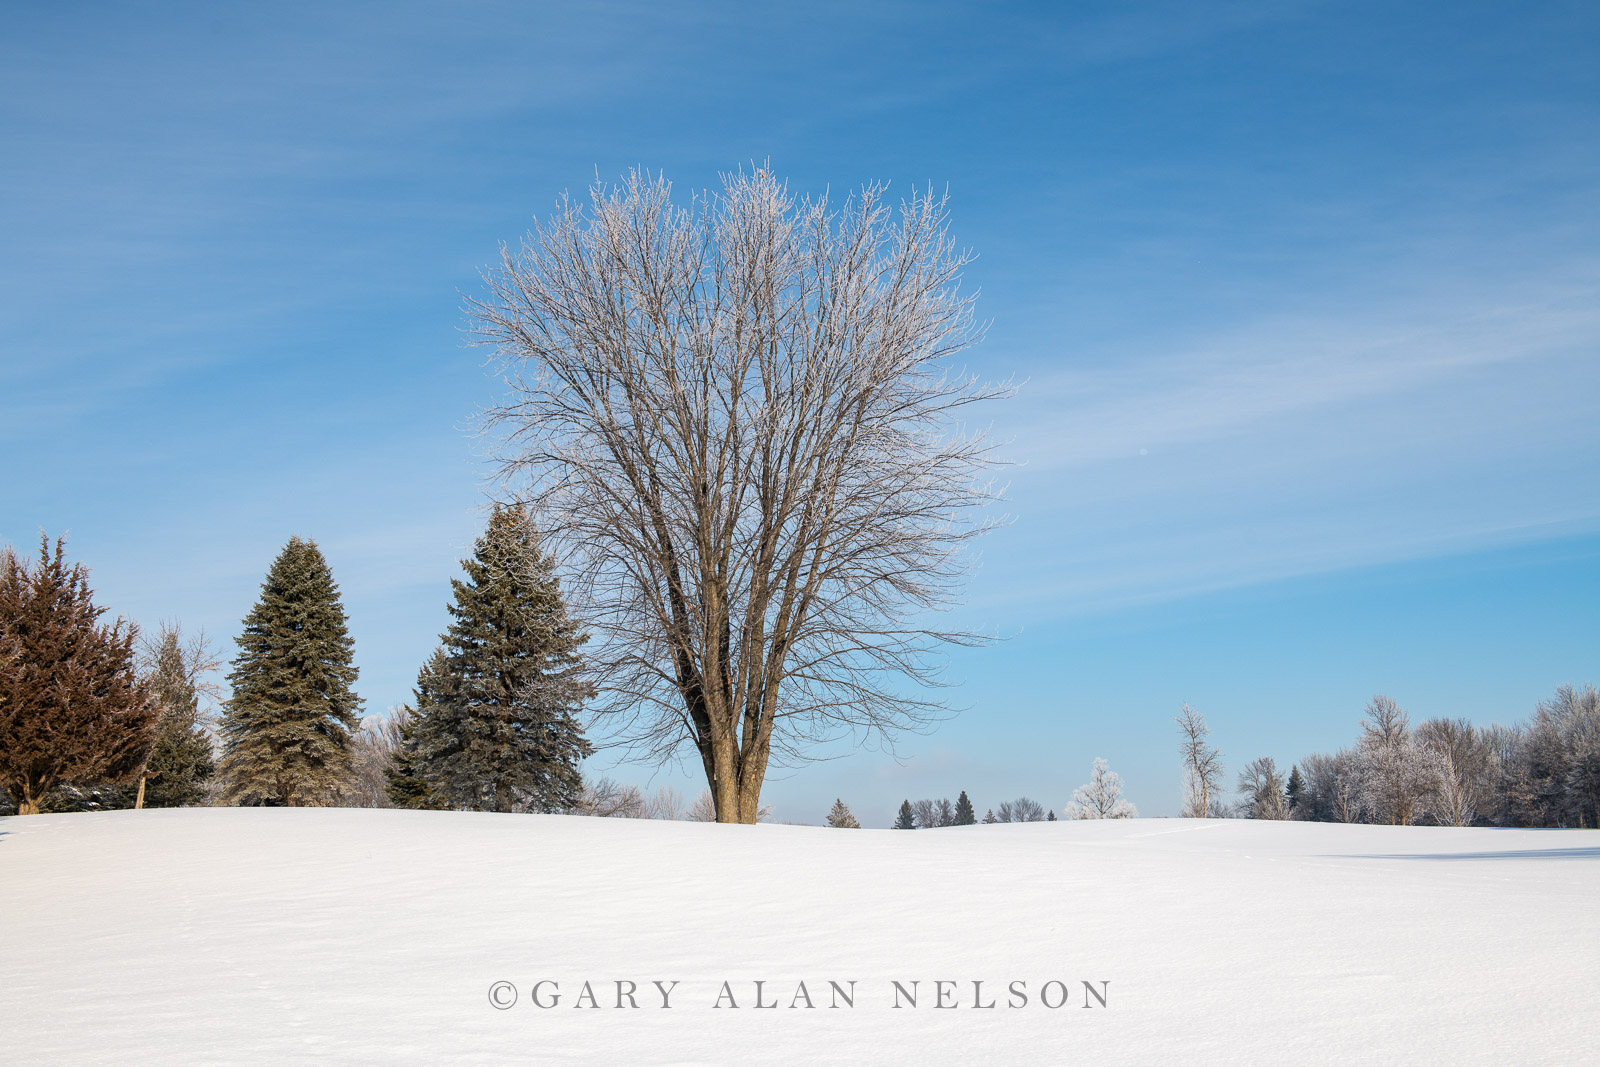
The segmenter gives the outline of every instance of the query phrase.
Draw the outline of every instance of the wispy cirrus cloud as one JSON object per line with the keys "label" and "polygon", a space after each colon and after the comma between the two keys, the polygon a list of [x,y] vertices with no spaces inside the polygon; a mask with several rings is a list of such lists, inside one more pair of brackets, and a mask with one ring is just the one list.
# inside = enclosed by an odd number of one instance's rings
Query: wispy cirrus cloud
{"label": "wispy cirrus cloud", "polygon": [[1141,353],[1030,382],[1013,413],[1015,472],[1009,507],[1021,518],[987,549],[979,603],[1021,605],[1034,617],[1096,609],[1281,578],[1600,528],[1600,428],[1591,399],[1600,391],[1600,271],[1576,262],[1510,287],[1462,287],[1453,294],[1354,304],[1360,311],[1276,315],[1174,350]]}
{"label": "wispy cirrus cloud", "polygon": [[[1600,269],[1581,263],[1546,280],[1545,285],[1490,292],[1474,291],[1387,308],[1364,306],[1345,315],[1331,310],[1319,316],[1275,316],[1178,352],[1138,355],[1105,367],[1065,373],[1030,383],[1018,446],[1028,466],[1041,470],[1091,464],[1163,448],[1248,434],[1277,419],[1306,418],[1361,402],[1382,405],[1385,397],[1439,387],[1505,363],[1600,358]],[[1436,407],[1414,410],[1410,421],[1448,421],[1453,411]]]}

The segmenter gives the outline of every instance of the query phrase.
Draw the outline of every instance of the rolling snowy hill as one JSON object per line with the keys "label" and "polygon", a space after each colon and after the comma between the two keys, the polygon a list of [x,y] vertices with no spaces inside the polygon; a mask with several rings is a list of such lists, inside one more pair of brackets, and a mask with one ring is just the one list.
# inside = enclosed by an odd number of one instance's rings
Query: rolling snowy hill
{"label": "rolling snowy hill", "polygon": [[740,827],[541,816],[326,809],[205,809],[0,818],[0,1060],[17,1064],[281,1063],[932,1064],[1579,1063],[1596,1049],[1600,979],[1600,831],[1504,831],[1175,820],[982,826],[906,833],[779,826]]}

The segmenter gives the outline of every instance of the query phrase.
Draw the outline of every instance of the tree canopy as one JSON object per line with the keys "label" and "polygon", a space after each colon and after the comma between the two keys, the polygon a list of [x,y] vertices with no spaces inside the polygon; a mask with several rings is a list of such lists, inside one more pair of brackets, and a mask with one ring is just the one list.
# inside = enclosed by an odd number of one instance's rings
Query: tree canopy
{"label": "tree canopy", "polygon": [[154,742],[159,707],[135,666],[136,628],[119,618],[107,626],[99,621],[105,610],[95,605],[85,566],[66,563],[64,538],[52,544],[42,536],[38,560],[30,566],[8,548],[0,549],[0,779],[20,814],[36,813],[47,794],[59,783],[79,781],[125,781],[139,769]]}
{"label": "tree canopy", "polygon": [[490,420],[504,434],[504,474],[527,493],[596,635],[597,713],[641,755],[666,761],[686,747],[699,756],[719,821],[754,822],[770,759],[801,759],[819,741],[842,734],[892,735],[941,715],[945,709],[901,682],[937,683],[941,645],[980,638],[933,625],[931,612],[950,605],[968,570],[967,544],[989,527],[975,511],[993,498],[987,472],[996,464],[987,437],[960,429],[965,408],[1008,393],[951,370],[950,360],[979,338],[970,296],[958,287],[968,257],[947,237],[946,201],[916,192],[895,211],[877,184],[842,202],[797,199],[765,169],[726,175],[722,189],[677,206],[668,183],[636,172],[619,188],[596,186],[586,206],[569,200],[486,275],[488,292],[473,308],[478,339],[498,351],[512,394]]}

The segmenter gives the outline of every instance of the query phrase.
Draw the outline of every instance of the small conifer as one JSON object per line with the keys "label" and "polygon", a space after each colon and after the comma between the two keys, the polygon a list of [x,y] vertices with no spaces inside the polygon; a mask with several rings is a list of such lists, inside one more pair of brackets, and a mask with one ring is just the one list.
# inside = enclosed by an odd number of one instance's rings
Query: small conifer
{"label": "small conifer", "polygon": [[443,809],[448,807],[442,796],[437,794],[424,776],[424,763],[419,747],[424,719],[436,704],[436,694],[445,683],[446,660],[442,650],[436,650],[420,671],[414,691],[414,706],[401,706],[396,716],[400,739],[387,774],[387,792],[391,801],[396,807],[418,809]]}
{"label": "small conifer", "polygon": [[1293,813],[1298,806],[1302,794],[1304,790],[1304,780],[1297,765],[1293,765],[1286,786],[1285,795],[1287,810]]}
{"label": "small conifer", "polygon": [[891,829],[902,830],[916,829],[916,820],[909,799],[905,799],[901,805],[895,822]]}
{"label": "small conifer", "polygon": [[176,629],[163,627],[153,650],[148,678],[152,693],[161,710],[155,744],[145,765],[143,807],[177,807],[198,805],[206,800],[208,782],[215,770],[211,739],[200,717],[200,672],[210,669],[211,656],[203,650],[203,639],[185,648]]}
{"label": "small conifer", "polygon": [[841,799],[837,799],[827,818],[827,826],[835,828],[860,828],[859,822],[850,810]]}

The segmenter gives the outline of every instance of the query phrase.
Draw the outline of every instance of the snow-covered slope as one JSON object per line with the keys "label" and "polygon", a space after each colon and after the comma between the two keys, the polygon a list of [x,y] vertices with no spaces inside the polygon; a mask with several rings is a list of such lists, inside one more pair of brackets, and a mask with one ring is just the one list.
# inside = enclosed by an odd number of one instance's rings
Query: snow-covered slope
{"label": "snow-covered slope", "polygon": [[[1600,1049],[1600,832],[1460,830],[1173,820],[987,826],[907,833],[401,811],[216,809],[0,818],[0,1062],[68,1064],[291,1063],[1129,1064],[1580,1063]],[[559,1007],[537,1007],[533,985],[559,982]],[[493,983],[512,982],[517,1002],[502,1010],[490,1003]],[[617,1008],[618,981],[635,983],[637,1008]],[[918,999],[895,1009],[895,980]],[[851,1009],[829,981],[856,992]],[[666,1010],[653,981],[672,990]]]}

